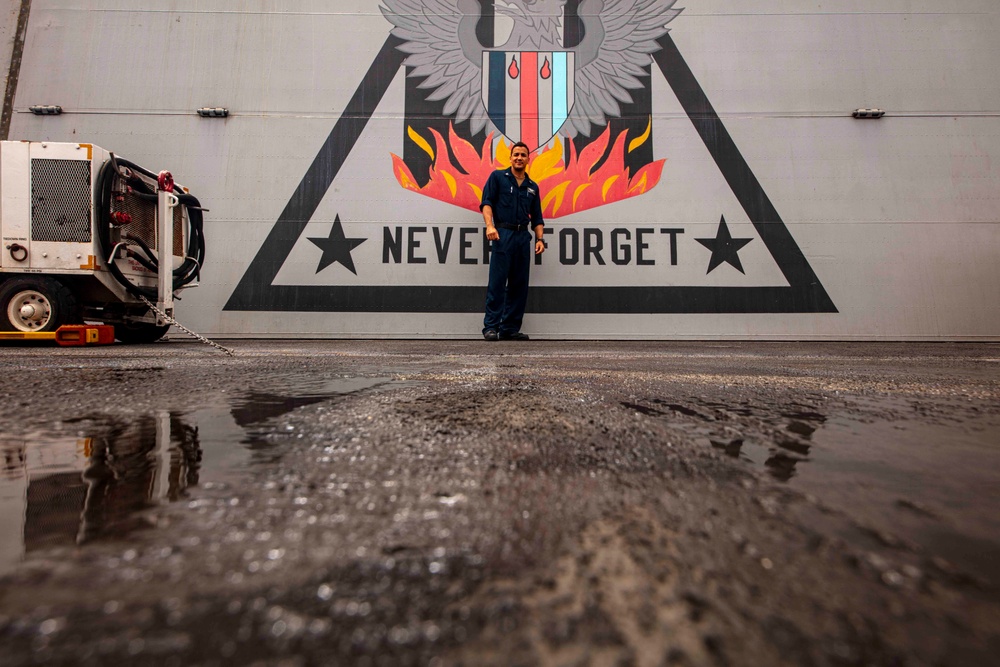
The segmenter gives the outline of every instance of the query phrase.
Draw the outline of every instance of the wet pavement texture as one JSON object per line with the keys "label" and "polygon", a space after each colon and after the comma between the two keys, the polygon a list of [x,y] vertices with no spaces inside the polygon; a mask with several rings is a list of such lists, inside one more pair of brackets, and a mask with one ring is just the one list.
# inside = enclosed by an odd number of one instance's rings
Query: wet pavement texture
{"label": "wet pavement texture", "polygon": [[575,665],[975,665],[992,663],[1000,651],[1000,344],[873,344],[388,341],[229,341],[234,358],[202,345],[174,340],[146,346],[81,349],[0,347],[0,649],[4,664]]}

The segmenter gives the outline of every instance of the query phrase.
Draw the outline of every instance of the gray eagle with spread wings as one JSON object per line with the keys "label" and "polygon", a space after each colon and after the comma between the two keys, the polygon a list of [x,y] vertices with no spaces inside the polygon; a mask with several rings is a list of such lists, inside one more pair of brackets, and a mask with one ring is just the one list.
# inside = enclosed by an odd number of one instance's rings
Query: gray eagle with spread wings
{"label": "gray eagle with spread wings", "polygon": [[[640,88],[652,54],[660,48],[656,41],[669,30],[665,26],[683,10],[673,8],[677,0],[580,0],[577,12],[583,27],[581,43],[568,49],[574,53],[574,88],[572,108],[559,132],[567,137],[590,136],[592,126],[602,128],[610,119],[621,115],[621,105],[632,102],[631,90]],[[482,17],[479,0],[382,0],[381,12],[393,25],[392,34],[404,42],[399,48],[408,55],[405,62],[414,77],[425,78],[419,87],[430,90],[428,100],[445,102],[444,113],[459,122],[469,120],[474,133],[482,130],[490,119],[482,100],[483,52],[488,50],[477,38],[477,25]],[[492,49],[508,51],[566,51],[563,38],[564,10],[567,0],[494,0],[495,23],[503,29],[498,34],[501,40]]]}

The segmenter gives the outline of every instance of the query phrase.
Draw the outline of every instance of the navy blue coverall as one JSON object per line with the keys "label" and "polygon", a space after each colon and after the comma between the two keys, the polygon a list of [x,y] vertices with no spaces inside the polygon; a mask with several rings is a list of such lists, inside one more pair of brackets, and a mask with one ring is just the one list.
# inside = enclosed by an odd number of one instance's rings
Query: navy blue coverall
{"label": "navy blue coverall", "polygon": [[532,236],[529,230],[544,224],[539,186],[526,175],[520,186],[510,168],[492,172],[484,187],[480,209],[489,204],[493,211],[493,220],[500,238],[492,243],[483,333],[489,330],[497,331],[502,338],[520,331],[527,299],[530,265],[533,252]]}

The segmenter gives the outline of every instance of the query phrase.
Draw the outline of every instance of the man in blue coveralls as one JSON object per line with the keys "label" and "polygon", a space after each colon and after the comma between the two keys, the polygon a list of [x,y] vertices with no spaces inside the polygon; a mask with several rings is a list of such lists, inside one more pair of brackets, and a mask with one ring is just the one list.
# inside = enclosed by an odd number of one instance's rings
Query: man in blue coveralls
{"label": "man in blue coveralls", "polygon": [[529,340],[520,330],[526,305],[532,249],[530,227],[535,231],[534,254],[542,254],[546,248],[543,242],[544,225],[539,187],[526,173],[530,150],[525,143],[517,142],[511,149],[511,168],[492,172],[485,185],[480,208],[485,221],[487,238],[492,242],[483,335],[486,340]]}

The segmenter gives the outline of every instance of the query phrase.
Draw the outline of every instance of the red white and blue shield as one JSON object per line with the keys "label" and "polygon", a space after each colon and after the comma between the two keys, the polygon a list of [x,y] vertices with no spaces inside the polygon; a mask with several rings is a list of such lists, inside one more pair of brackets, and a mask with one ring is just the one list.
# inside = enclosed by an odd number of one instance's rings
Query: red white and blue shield
{"label": "red white and blue shield", "polygon": [[533,150],[545,144],[557,134],[569,116],[574,100],[574,53],[567,51],[541,52],[520,52],[484,51],[483,56],[482,98],[490,119],[500,132],[510,140],[524,142]]}

